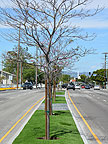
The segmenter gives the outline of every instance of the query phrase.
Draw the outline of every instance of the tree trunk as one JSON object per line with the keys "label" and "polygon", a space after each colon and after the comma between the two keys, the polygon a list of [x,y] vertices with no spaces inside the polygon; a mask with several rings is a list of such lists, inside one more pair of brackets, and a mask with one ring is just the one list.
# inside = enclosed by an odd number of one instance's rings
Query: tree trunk
{"label": "tree trunk", "polygon": [[49,65],[47,62],[47,84],[46,95],[46,99],[45,103],[46,107],[45,111],[46,115],[46,123],[45,121],[46,124],[46,128],[45,126],[46,130],[46,139],[49,140],[50,138],[50,101],[49,88]]}
{"label": "tree trunk", "polygon": [[47,139],[47,80],[45,80],[45,139]]}
{"label": "tree trunk", "polygon": [[50,79],[49,87],[49,91],[50,103],[50,115],[52,115],[52,89],[51,85],[51,81]]}
{"label": "tree trunk", "polygon": [[54,101],[56,100],[56,81],[54,79],[54,88],[53,89]]}

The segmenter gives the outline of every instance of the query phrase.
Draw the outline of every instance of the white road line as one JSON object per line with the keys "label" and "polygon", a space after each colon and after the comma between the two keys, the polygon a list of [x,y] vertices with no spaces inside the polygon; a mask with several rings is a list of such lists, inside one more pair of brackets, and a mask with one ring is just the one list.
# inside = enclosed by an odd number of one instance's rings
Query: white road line
{"label": "white road line", "polygon": [[107,102],[107,100],[102,100],[105,102]]}

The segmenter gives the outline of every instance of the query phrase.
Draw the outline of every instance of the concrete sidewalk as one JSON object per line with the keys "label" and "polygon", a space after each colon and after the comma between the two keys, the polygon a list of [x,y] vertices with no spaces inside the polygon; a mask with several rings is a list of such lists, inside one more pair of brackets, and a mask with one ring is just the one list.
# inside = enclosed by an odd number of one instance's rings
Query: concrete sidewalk
{"label": "concrete sidewalk", "polygon": [[[68,106],[66,105],[68,104],[62,103],[58,103],[56,104],[52,104],[52,109],[55,110],[69,110]],[[44,110],[45,108],[45,103],[42,103],[40,107],[39,106],[39,110]],[[55,95],[58,96],[65,97],[65,95]]]}
{"label": "concrete sidewalk", "polygon": [[[59,104],[52,104],[52,108],[55,112],[56,109],[57,111],[60,110],[69,110],[67,104],[61,103],[57,103]],[[46,104],[42,103],[38,110],[44,110],[45,109],[45,105]]]}

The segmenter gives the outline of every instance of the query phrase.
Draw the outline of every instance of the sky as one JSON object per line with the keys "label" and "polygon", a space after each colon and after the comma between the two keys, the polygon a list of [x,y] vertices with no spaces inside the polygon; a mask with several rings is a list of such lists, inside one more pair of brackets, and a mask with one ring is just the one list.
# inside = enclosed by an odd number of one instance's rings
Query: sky
{"label": "sky", "polygon": [[[75,64],[73,68],[70,68],[70,70],[81,72],[92,72],[98,69],[100,69],[104,67],[104,59],[105,55],[102,53],[107,52],[108,52],[108,0],[93,0],[93,3],[88,5],[90,9],[96,8],[99,4],[100,7],[104,7],[104,10],[96,15],[92,17],[87,18],[82,20],[75,20],[75,22],[73,24],[75,23],[76,24],[82,28],[83,28],[84,31],[89,33],[90,34],[95,33],[96,37],[93,41],[87,41],[89,42],[79,40],[78,42],[77,40],[78,45],[80,45],[83,47],[90,49],[95,49],[95,53],[93,54],[88,55],[82,58],[77,62]],[[1,60],[1,54],[9,50],[12,50],[13,47],[18,45],[17,43],[13,43],[6,40],[0,35],[0,62]],[[3,26],[0,26],[0,31],[6,31],[6,28],[3,28]],[[3,0],[0,0],[0,5],[3,4],[2,1]],[[32,48],[28,50],[32,53]],[[0,64],[0,70],[1,68],[1,62]],[[107,63],[108,63],[108,59],[107,58]],[[108,65],[107,64],[107,69],[108,67]],[[8,1],[10,0],[6,0]]]}

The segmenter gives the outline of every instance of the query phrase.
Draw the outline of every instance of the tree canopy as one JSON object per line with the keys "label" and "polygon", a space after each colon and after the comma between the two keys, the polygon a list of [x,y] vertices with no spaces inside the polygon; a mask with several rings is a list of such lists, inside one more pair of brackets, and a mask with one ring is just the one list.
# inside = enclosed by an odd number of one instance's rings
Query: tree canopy
{"label": "tree canopy", "polygon": [[[31,55],[27,50],[27,48],[24,48],[20,47],[19,62],[22,62],[23,72],[23,82],[27,81],[26,80],[30,81],[35,82],[35,76],[36,74],[35,75],[36,68],[35,63],[32,63],[28,60],[30,60],[32,56]],[[3,59],[3,63],[4,67],[3,70],[16,75],[17,73],[17,49],[16,47],[11,51],[6,52],[8,53],[2,54]],[[40,72],[39,68],[38,70],[38,83],[41,82],[45,81],[44,80],[44,72]]]}
{"label": "tree canopy", "polygon": [[[102,83],[105,82],[105,70],[104,69],[100,69],[95,71],[94,71],[91,76],[91,79],[97,82],[98,83],[104,84]],[[108,73],[108,72],[107,71],[107,73]]]}
{"label": "tree canopy", "polygon": [[71,79],[70,75],[64,74],[62,74],[60,80],[61,81],[63,81],[63,83],[69,83],[70,79]]}

